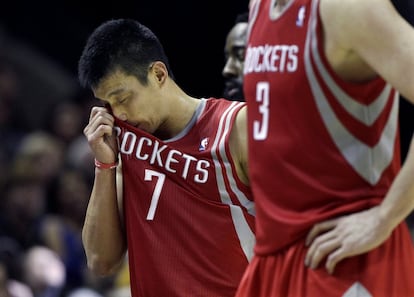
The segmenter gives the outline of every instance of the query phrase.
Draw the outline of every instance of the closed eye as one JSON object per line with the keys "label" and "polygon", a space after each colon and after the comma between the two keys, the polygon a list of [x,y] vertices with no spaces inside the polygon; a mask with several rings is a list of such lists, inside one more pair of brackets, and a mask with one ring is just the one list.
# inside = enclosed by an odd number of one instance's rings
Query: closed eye
{"label": "closed eye", "polygon": [[121,104],[125,103],[129,98],[129,96],[125,97],[124,97],[118,100],[118,103]]}

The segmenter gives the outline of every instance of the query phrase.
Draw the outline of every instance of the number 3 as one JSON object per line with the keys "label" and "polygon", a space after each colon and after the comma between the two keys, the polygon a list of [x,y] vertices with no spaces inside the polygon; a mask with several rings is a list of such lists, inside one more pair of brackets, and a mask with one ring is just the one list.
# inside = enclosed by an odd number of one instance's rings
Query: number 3
{"label": "number 3", "polygon": [[262,116],[261,120],[255,120],[253,123],[253,136],[255,140],[265,140],[268,134],[269,118],[269,82],[258,82],[256,90],[256,101],[260,103],[259,108],[259,112]]}

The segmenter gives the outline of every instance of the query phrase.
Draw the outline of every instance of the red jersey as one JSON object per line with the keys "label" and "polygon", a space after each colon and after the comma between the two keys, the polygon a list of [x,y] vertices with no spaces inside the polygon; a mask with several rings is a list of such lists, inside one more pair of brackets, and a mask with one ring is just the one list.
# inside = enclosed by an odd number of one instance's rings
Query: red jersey
{"label": "red jersey", "polygon": [[319,1],[307,0],[290,1],[283,12],[276,18],[272,18],[270,7],[274,4],[274,0],[260,0],[253,6],[250,17],[251,23],[245,62],[244,90],[248,107],[249,151],[249,168],[251,185],[255,199],[257,215],[255,252],[259,255],[273,253],[304,237],[315,223],[331,218],[368,208],[381,203],[400,167],[400,145],[398,123],[399,94],[382,79],[378,78],[366,83],[347,83],[336,75],[328,63],[323,49],[321,23],[319,12]]}
{"label": "red jersey", "polygon": [[272,17],[271,9],[277,0],[257,0],[251,9],[249,36],[245,62],[244,91],[248,106],[249,152],[249,164],[250,182],[256,205],[256,254],[248,266],[236,293],[236,297],[343,297],[347,296],[382,297],[405,297],[414,296],[414,285],[411,274],[414,263],[414,251],[406,223],[399,224],[383,244],[367,253],[344,259],[338,263],[332,275],[327,273],[324,261],[315,269],[308,268],[304,263],[308,247],[304,245],[306,236],[315,223],[339,216],[367,209],[381,203],[400,167],[400,149],[398,123],[398,93],[381,78],[365,83],[353,84],[341,80],[329,65],[324,54],[318,0],[290,0],[277,18]]}
{"label": "red jersey", "polygon": [[128,245],[132,297],[189,296],[233,297],[249,260],[252,256],[255,239],[253,230],[254,226],[254,205],[249,188],[237,178],[234,162],[229,152],[229,136],[237,113],[246,103],[232,102],[222,99],[203,99],[190,122],[183,131],[172,139],[162,140],[116,119],[120,153],[122,160],[125,222]]}

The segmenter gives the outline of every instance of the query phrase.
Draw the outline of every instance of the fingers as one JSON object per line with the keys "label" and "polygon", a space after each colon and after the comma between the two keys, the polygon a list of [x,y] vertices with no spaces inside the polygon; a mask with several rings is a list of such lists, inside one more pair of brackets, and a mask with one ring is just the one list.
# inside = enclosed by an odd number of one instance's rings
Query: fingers
{"label": "fingers", "polygon": [[108,111],[105,107],[93,107],[90,114],[89,121],[87,125],[83,131],[94,154],[96,159],[104,163],[109,163],[113,162],[116,158],[117,152],[116,137],[113,133],[114,123],[114,118]]}
{"label": "fingers", "polygon": [[327,258],[326,262],[326,266],[329,273],[332,273],[336,264],[341,260],[340,256],[342,252],[341,249],[341,245],[342,243],[336,231],[339,219],[335,219],[316,224],[311,230],[308,235],[306,239],[306,245],[310,247],[305,257],[305,265],[312,269],[314,269],[319,266],[319,265],[324,258]]}
{"label": "fingers", "polygon": [[96,122],[100,123],[101,122],[106,124],[113,125],[114,121],[114,117],[109,113],[107,109],[103,107],[98,107],[96,106],[92,108],[89,121],[90,123],[92,122]]}
{"label": "fingers", "polygon": [[95,107],[92,107],[89,119],[89,121],[92,121],[90,120],[98,115],[104,116],[108,116],[108,118],[113,118],[111,114],[110,114],[108,109],[105,107],[97,106],[93,106]]}
{"label": "fingers", "polygon": [[314,239],[314,238],[320,234],[332,229],[337,225],[337,219],[333,219],[335,220],[331,220],[316,224],[314,226],[308,234],[307,238],[306,239],[306,245],[309,246]]}
{"label": "fingers", "polygon": [[336,251],[329,255],[327,258],[325,266],[329,274],[333,274],[335,268],[337,264],[338,263],[343,259],[346,257],[345,249],[343,247],[339,247],[341,248],[336,249]]}
{"label": "fingers", "polygon": [[84,132],[85,136],[87,137],[89,142],[97,141],[97,139],[106,136],[104,135],[111,136],[112,134],[113,127],[114,119],[112,115],[108,113],[107,109],[102,107],[93,107],[90,116],[88,125],[85,127]]}
{"label": "fingers", "polygon": [[386,223],[384,226],[380,218],[379,207],[373,207],[373,208],[345,216],[332,220],[316,224],[309,233],[306,240],[306,244],[309,248],[305,257],[305,265],[311,268],[316,268],[325,257],[326,259],[325,267],[328,273],[332,273],[339,262],[347,258],[362,254],[380,245],[390,234],[391,230]]}
{"label": "fingers", "polygon": [[314,269],[319,265],[321,261],[341,246],[341,244],[334,233],[335,232],[328,232],[324,234],[317,237],[312,243],[306,255],[305,260],[305,265],[312,269]]}

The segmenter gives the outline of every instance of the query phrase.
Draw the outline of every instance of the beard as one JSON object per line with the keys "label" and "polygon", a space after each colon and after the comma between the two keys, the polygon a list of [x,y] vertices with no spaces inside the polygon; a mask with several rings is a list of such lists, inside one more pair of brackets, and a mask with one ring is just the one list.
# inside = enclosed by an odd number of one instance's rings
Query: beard
{"label": "beard", "polygon": [[233,101],[244,101],[243,86],[242,80],[237,78],[230,78],[225,81],[225,85],[223,93],[223,97],[226,99]]}

